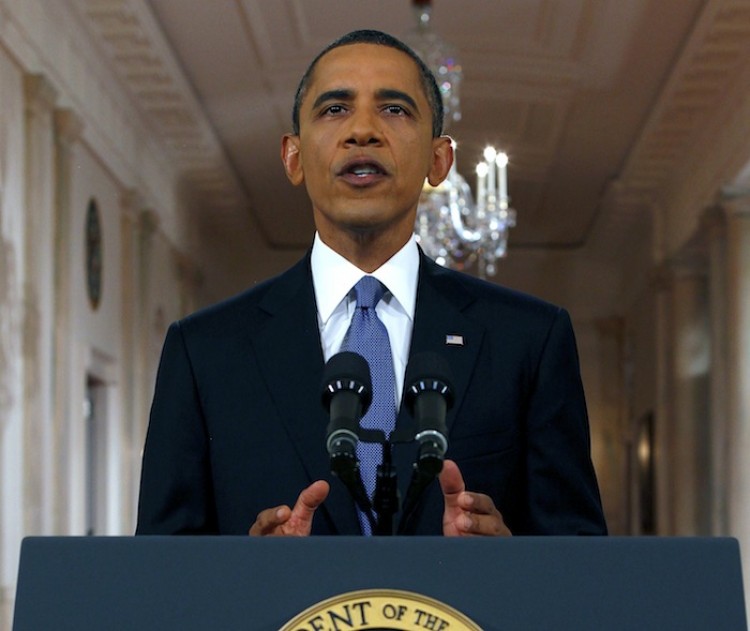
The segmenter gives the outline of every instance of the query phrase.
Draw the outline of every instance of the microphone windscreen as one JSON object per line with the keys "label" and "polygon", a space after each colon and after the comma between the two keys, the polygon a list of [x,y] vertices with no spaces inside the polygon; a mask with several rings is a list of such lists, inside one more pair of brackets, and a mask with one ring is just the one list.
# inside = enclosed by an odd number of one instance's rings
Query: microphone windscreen
{"label": "microphone windscreen", "polygon": [[325,408],[329,410],[331,398],[335,393],[344,390],[353,390],[361,395],[364,407],[369,405],[372,395],[372,386],[369,365],[363,356],[353,352],[345,351],[332,356],[326,364],[324,368],[322,384],[322,401]]}
{"label": "microphone windscreen", "polygon": [[416,354],[410,358],[406,371],[404,379],[406,400],[407,405],[411,406],[416,395],[426,390],[439,391],[444,395],[449,406],[453,403],[453,387],[450,366],[444,357],[434,352],[424,352]]}

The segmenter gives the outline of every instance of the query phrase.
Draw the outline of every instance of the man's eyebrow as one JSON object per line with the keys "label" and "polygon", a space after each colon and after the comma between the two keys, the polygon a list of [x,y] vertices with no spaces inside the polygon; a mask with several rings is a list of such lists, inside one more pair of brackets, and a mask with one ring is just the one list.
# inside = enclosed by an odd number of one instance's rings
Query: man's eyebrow
{"label": "man's eyebrow", "polygon": [[[354,97],[354,91],[350,89],[342,88],[325,91],[320,94],[315,100],[312,105],[312,109],[316,109],[324,103],[331,101],[351,101]],[[380,100],[394,100],[401,101],[409,105],[413,109],[418,112],[419,109],[415,99],[405,92],[396,89],[388,88],[384,88],[376,91],[376,97]]]}
{"label": "man's eyebrow", "polygon": [[335,89],[323,92],[316,98],[312,106],[312,109],[316,109],[325,102],[333,100],[339,100],[348,101],[352,99],[354,95],[353,90],[343,89]]}
{"label": "man's eyebrow", "polygon": [[416,101],[408,94],[402,91],[395,89],[384,88],[377,91],[376,95],[381,100],[399,100],[407,103],[410,107],[416,111],[419,111]]}

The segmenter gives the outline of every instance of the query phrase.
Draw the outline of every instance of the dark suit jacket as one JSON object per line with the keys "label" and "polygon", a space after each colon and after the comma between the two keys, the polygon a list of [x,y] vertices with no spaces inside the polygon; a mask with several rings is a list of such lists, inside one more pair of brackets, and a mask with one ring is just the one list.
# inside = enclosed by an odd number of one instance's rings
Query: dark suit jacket
{"label": "dark suit jacket", "polygon": [[[144,454],[137,527],[138,534],[200,533],[245,534],[261,510],[284,503],[293,505],[301,489],[319,478],[331,481],[331,493],[314,517],[313,534],[358,534],[360,530],[354,505],[342,483],[331,476],[325,442],[328,417],[320,402],[323,359],[308,255],[290,270],[234,298],[172,324],[167,335],[159,370]],[[448,414],[449,456],[459,464],[468,489],[490,495],[514,534],[606,534],[606,530],[590,454],[589,429],[573,331],[567,312],[544,302],[441,267],[422,254],[411,353],[433,351],[444,355],[452,369],[456,401]],[[414,534],[442,534],[443,499],[436,481],[424,495],[409,531]],[[398,445],[393,452],[403,498],[414,456],[414,445]],[[464,346],[445,344],[448,334],[463,336]],[[403,405],[397,425],[410,421]]]}

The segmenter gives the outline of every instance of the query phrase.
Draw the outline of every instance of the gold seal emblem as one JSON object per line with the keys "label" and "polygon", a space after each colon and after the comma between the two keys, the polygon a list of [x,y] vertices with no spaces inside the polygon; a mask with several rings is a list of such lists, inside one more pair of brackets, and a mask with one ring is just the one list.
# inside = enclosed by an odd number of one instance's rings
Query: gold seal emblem
{"label": "gold seal emblem", "polygon": [[320,602],[310,607],[285,624],[279,631],[420,631],[424,630],[437,631],[481,631],[483,630],[462,613],[447,605],[436,600],[417,593],[387,589],[373,589],[348,592]]}

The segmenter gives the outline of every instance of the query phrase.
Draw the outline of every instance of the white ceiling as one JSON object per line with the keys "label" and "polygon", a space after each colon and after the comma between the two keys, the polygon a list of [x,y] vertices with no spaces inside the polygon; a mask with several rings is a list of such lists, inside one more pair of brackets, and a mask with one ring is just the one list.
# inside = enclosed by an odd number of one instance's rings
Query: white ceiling
{"label": "white ceiling", "polygon": [[[743,0],[434,0],[434,30],[458,49],[464,71],[462,91],[463,120],[448,130],[459,142],[458,167],[471,183],[474,164],[488,142],[510,153],[509,189],[519,222],[510,235],[510,258],[503,265],[512,275],[514,255],[596,250],[602,259],[621,252],[643,201],[666,203],[660,196],[686,162],[685,156],[701,152],[696,142],[737,82],[746,80],[750,45],[750,2]],[[377,28],[404,37],[415,25],[410,0],[77,0],[136,100],[179,163],[187,192],[204,201],[195,219],[203,244],[237,254],[259,247],[267,260],[291,260],[310,245],[313,228],[307,198],[286,181],[279,158],[279,138],[290,129],[289,114],[296,84],[310,59],[331,40],[356,28]],[[239,272],[236,290],[248,280]]]}
{"label": "white ceiling", "polygon": [[[462,93],[463,120],[448,130],[459,142],[459,168],[468,179],[487,142],[503,148],[511,155],[510,190],[520,218],[512,237],[513,246],[574,247],[584,242],[597,214],[600,199],[607,182],[616,177],[675,60],[703,2],[699,0],[461,0],[436,0],[433,13],[436,31],[459,50],[465,76]],[[409,0],[354,1],[350,0],[264,0],[222,1],[149,0],[155,14],[223,144],[267,238],[273,245],[303,247],[310,242],[311,226],[308,214],[299,213],[299,206],[307,207],[304,196],[287,185],[278,156],[279,139],[289,128],[289,112],[295,86],[310,59],[329,42],[349,30],[367,27],[405,36],[415,25]]]}

